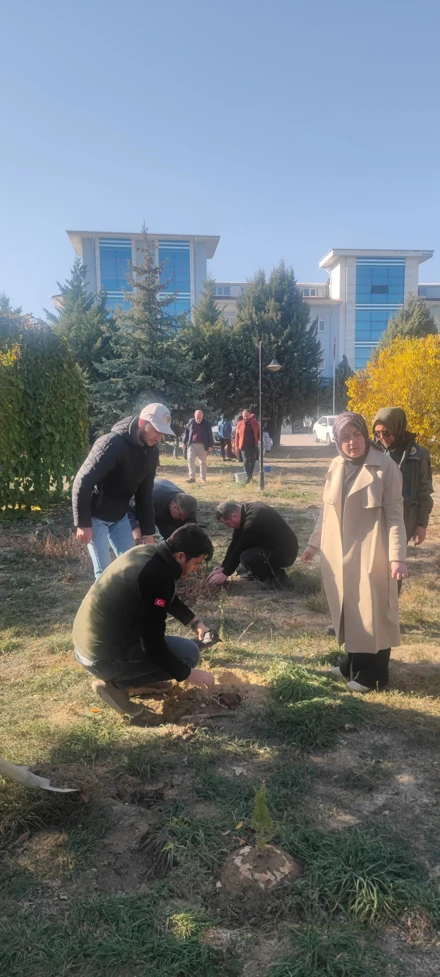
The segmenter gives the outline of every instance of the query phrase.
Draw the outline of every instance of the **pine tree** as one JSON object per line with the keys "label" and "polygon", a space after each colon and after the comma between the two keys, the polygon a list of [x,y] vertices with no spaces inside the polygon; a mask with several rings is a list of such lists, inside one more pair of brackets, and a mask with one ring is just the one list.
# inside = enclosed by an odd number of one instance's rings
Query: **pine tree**
{"label": "pine tree", "polygon": [[382,350],[397,338],[420,338],[430,335],[438,335],[437,325],[427,302],[422,297],[410,295],[404,305],[394,317],[390,319],[377,348]]}
{"label": "pine tree", "polygon": [[193,324],[196,329],[204,329],[216,326],[222,323],[223,321],[221,312],[215,301],[213,291],[215,284],[213,279],[209,278],[205,281],[203,291],[198,302],[193,310]]}
{"label": "pine tree", "polygon": [[233,416],[237,409],[237,390],[235,373],[231,369],[235,356],[231,330],[226,324],[215,301],[213,293],[214,281],[207,278],[202,295],[193,310],[193,320],[179,335],[182,352],[187,360],[192,363],[200,385],[204,393],[204,401],[200,406],[206,404],[214,414],[225,412]]}
{"label": "pine tree", "polygon": [[347,356],[344,354],[340,363],[337,365],[335,373],[335,399],[336,413],[341,413],[347,409],[348,395],[346,383],[353,374],[353,370],[350,367],[348,361]]}
{"label": "pine tree", "polygon": [[[274,447],[279,445],[283,420],[307,408],[316,397],[319,380],[319,371],[322,355],[315,322],[310,323],[310,312],[297,287],[293,271],[282,262],[271,273],[267,280],[263,271],[258,272],[246,291],[238,301],[237,317],[231,331],[236,353],[233,365],[234,378],[242,406],[258,407],[258,344],[261,339],[263,346],[263,413],[271,418]],[[283,368],[274,376],[264,368],[275,356]]]}
{"label": "pine tree", "polygon": [[112,355],[97,366],[101,378],[92,385],[91,395],[95,412],[99,419],[100,429],[107,430],[119,417],[135,413],[148,402],[163,401],[171,409],[173,429],[178,433],[200,397],[201,384],[196,381],[194,364],[183,357],[180,338],[181,317],[175,318],[168,314],[167,307],[175,297],[169,292],[164,295],[164,285],[161,281],[162,265],[157,264],[154,244],[143,227],[144,241],[141,249],[142,263],[133,265],[127,276],[131,290],[124,292],[125,300],[131,304],[128,309],[117,309],[115,315],[116,331],[110,342]]}
{"label": "pine tree", "polygon": [[13,308],[11,304],[10,299],[4,291],[0,293],[0,313],[5,314],[22,315],[22,306]]}
{"label": "pine tree", "polygon": [[256,837],[256,844],[259,849],[264,849],[267,844],[271,839],[274,833],[275,827],[271,817],[267,801],[267,795],[266,788],[263,784],[263,786],[255,790],[254,808],[251,826],[255,833]]}
{"label": "pine tree", "polygon": [[96,363],[111,355],[110,340],[114,326],[112,316],[106,308],[106,296],[104,291],[97,295],[89,293],[87,285],[87,268],[78,256],[74,263],[70,277],[64,285],[57,283],[60,290],[62,307],[57,315],[46,311],[47,321],[58,335],[63,336],[67,339],[75,360],[84,371],[88,379],[93,382],[97,377]]}

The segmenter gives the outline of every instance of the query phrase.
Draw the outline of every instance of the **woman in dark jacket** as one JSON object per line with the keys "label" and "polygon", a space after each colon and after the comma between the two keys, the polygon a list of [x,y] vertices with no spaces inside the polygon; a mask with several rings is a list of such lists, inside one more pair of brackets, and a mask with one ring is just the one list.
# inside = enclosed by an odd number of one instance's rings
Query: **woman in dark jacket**
{"label": "woman in dark jacket", "polygon": [[375,439],[379,441],[398,466],[403,476],[404,519],[408,542],[411,538],[417,547],[425,541],[429,518],[433,505],[432,495],[433,489],[430,455],[427,449],[417,444],[414,435],[407,430],[407,419],[404,409],[397,407],[385,407],[377,413],[373,421],[373,432]]}

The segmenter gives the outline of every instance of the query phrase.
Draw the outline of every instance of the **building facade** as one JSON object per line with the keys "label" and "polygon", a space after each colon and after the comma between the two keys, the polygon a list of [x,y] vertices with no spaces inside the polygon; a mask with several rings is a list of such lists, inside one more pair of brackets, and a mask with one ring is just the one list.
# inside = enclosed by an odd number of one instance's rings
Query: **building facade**
{"label": "building facade", "polygon": [[[345,354],[353,370],[365,366],[392,316],[396,314],[410,294],[420,295],[427,301],[440,329],[440,283],[419,283],[419,266],[433,256],[432,250],[331,249],[319,262],[319,268],[329,276],[325,282],[297,282],[304,299],[310,306],[311,320],[316,322],[323,355],[322,377],[331,377],[333,368],[333,349],[338,363]],[[200,296],[209,273],[208,262],[214,255],[219,241],[219,236],[203,236],[149,233],[148,238],[153,242],[157,260],[162,266],[163,297],[170,293],[169,311],[171,315],[189,314]],[[142,263],[143,236],[139,234],[69,231],[68,235],[77,254],[86,266],[88,286],[91,293],[106,289],[108,307],[125,306],[124,289],[129,290],[127,271],[129,264],[138,265]],[[247,282],[217,281],[213,287],[214,297],[226,322],[231,326],[236,315],[238,300],[248,287]]]}
{"label": "building facade", "polygon": [[[427,301],[440,329],[440,284],[419,284],[419,266],[433,256],[433,251],[422,251],[347,249],[332,249],[319,261],[319,267],[327,272],[329,277],[327,282],[298,282],[298,286],[305,300],[310,306],[312,322],[316,320],[323,356],[322,377],[332,376],[334,346],[336,363],[345,354],[351,367],[356,370],[366,365],[391,317],[396,314],[410,294],[420,295]],[[214,291],[216,300],[228,322],[232,322],[236,313],[237,299],[247,287],[246,283],[217,283]]]}
{"label": "building facade", "polygon": [[[199,298],[208,275],[207,262],[213,257],[219,240],[219,236],[203,236],[148,233],[148,238],[154,245],[158,263],[163,264],[161,276],[163,287],[162,297],[170,294],[169,312],[173,315],[189,314]],[[124,300],[124,290],[131,290],[126,277],[129,265],[141,265],[144,240],[141,234],[67,231],[69,238],[77,254],[86,266],[88,286],[91,293],[99,292],[102,287],[107,292],[107,305],[111,308],[126,307],[128,303]]]}

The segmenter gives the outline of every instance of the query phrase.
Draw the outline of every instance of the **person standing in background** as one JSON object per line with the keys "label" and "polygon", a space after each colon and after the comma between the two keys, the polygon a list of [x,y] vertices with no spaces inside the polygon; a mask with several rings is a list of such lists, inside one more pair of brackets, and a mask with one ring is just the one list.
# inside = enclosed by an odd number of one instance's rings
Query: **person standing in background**
{"label": "person standing in background", "polygon": [[[223,414],[218,426],[218,435],[220,443],[221,455],[224,461],[227,455],[227,460],[233,460],[231,440],[232,436],[232,422]],[[225,448],[226,449],[226,456],[225,454]]]}
{"label": "person standing in background", "polygon": [[190,419],[185,431],[183,443],[187,450],[189,477],[186,482],[194,483],[196,474],[196,459],[199,458],[200,470],[200,479],[203,484],[206,484],[207,466],[207,460],[208,452],[213,449],[214,442],[211,425],[204,418],[203,412],[199,409],[194,412],[194,417]]}
{"label": "person standing in background", "polygon": [[404,518],[408,541],[412,539],[417,547],[424,542],[430,515],[433,507],[433,486],[430,456],[427,449],[417,444],[415,435],[407,431],[407,419],[404,409],[397,407],[387,407],[379,410],[373,421],[373,434],[400,469],[403,479]]}
{"label": "person standing in background", "polygon": [[243,419],[237,423],[235,439],[235,445],[237,452],[242,452],[244,468],[246,475],[246,484],[249,484],[252,479],[256,461],[260,437],[260,428],[259,423],[247,408],[243,413]]}

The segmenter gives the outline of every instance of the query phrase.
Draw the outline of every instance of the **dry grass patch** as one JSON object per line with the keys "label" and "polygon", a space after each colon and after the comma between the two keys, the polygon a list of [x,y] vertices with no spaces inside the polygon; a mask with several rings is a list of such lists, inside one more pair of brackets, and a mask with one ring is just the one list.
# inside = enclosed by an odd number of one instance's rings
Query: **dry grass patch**
{"label": "dry grass patch", "polygon": [[[69,513],[58,506],[52,513],[5,527],[0,552],[1,753],[14,762],[28,764],[59,785],[79,786],[79,800],[71,803],[0,780],[3,872],[0,971],[11,977],[100,977],[163,977],[247,977],[252,973],[264,977],[401,977],[408,962],[408,933],[417,934],[417,953],[409,960],[411,977],[440,974],[440,953],[436,944],[440,819],[438,812],[438,749],[440,725],[440,675],[438,582],[440,522],[436,512],[426,546],[410,553],[410,574],[402,593],[403,643],[392,655],[390,692],[354,697],[328,676],[328,666],[338,656],[335,641],[324,633],[329,617],[321,594],[318,564],[289,571],[289,586],[280,593],[235,577],[220,591],[207,585],[207,569],[178,585],[185,599],[223,639],[203,656],[222,689],[240,692],[240,707],[203,720],[211,706],[197,690],[183,685],[167,703],[150,703],[168,721],[157,729],[134,728],[92,695],[89,675],[74,662],[70,634],[74,614],[93,577],[87,555],[73,540]],[[248,918],[237,906],[220,905],[216,888],[225,859],[242,844],[253,845],[252,814],[254,793],[264,783],[276,834],[274,841],[305,865],[303,877]],[[298,457],[272,459],[264,499],[279,508],[305,545],[314,523],[327,464],[322,457]],[[243,501],[260,498],[256,482],[246,487],[231,481],[237,467],[211,458],[207,486],[195,485],[200,521],[210,527],[219,563],[231,536],[215,520],[215,504],[228,497]],[[186,467],[182,459],[164,458],[161,473],[185,488]],[[388,964],[381,955],[388,939],[394,957]],[[195,705],[198,722],[187,719]],[[177,623],[171,630],[189,633]]]}

